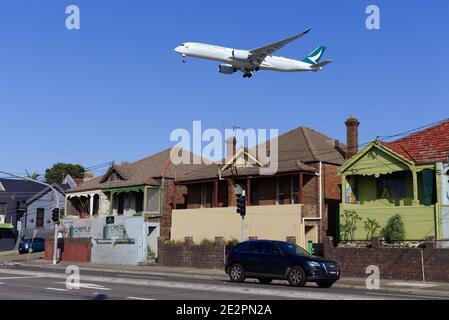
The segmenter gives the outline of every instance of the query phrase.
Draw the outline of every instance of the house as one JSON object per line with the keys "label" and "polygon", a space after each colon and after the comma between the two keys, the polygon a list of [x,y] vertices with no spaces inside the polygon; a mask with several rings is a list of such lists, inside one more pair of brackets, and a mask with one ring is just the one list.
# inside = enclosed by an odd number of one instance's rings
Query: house
{"label": "house", "polygon": [[351,222],[350,214],[359,218],[359,223],[351,240],[365,240],[368,235],[362,224],[369,218],[374,219],[381,227],[385,226],[390,217],[398,214],[402,217],[405,227],[405,240],[422,240],[432,235],[438,239],[449,239],[449,119],[436,125],[392,142],[373,141],[343,165],[339,172],[342,176],[342,190],[343,200],[340,211],[341,215],[340,226]]}
{"label": "house", "polygon": [[[341,197],[340,180],[338,174],[339,167],[345,161],[346,147],[338,141],[312,129],[304,127],[299,127],[278,137],[278,171],[273,175],[261,175],[259,170],[261,166],[256,151],[260,146],[250,149],[243,147],[236,151],[236,141],[228,142],[228,149],[232,148],[233,157],[223,164],[211,164],[178,176],[176,183],[185,186],[187,190],[186,200],[184,206],[174,210],[172,214],[172,239],[181,240],[189,235],[197,242],[207,239],[211,240],[217,236],[223,236],[226,240],[241,239],[241,228],[240,217],[236,212],[236,200],[235,189],[238,184],[246,192],[247,210],[244,226],[244,238],[254,237],[286,240],[286,238],[295,239],[298,244],[305,245],[308,241],[319,242],[325,236],[334,235],[337,228],[336,219]],[[348,130],[351,139],[357,132],[349,121]]]}
{"label": "house", "polygon": [[[160,236],[166,238],[170,238],[171,218],[171,211],[184,203],[184,187],[176,185],[175,180],[177,176],[183,174],[194,166],[198,169],[198,165],[175,165],[170,161],[171,152],[178,152],[173,147],[135,162],[118,164],[113,162],[105,174],[86,182],[82,186],[70,189],[66,192],[66,218],[73,219],[97,218],[111,216],[122,216],[126,217],[143,216],[145,222],[160,223]],[[193,154],[188,154],[193,160]]]}
{"label": "house", "polygon": [[[55,193],[53,191],[50,187],[46,187],[38,193],[26,200],[26,214],[22,219],[22,225],[21,236],[28,237],[44,237],[53,236],[54,228],[54,224],[52,220],[52,211],[56,205]],[[78,185],[74,179],[68,175],[61,184],[57,183],[52,184],[52,186],[56,191],[58,195],[59,201],[60,217],[64,216],[65,202],[65,194],[68,189],[77,187]],[[78,183],[82,183],[79,180]]]}
{"label": "house", "polygon": [[14,248],[18,234],[18,229],[22,228],[20,221],[26,212],[26,200],[32,196],[42,191],[46,187],[44,186],[30,181],[0,178],[0,251],[12,250]]}

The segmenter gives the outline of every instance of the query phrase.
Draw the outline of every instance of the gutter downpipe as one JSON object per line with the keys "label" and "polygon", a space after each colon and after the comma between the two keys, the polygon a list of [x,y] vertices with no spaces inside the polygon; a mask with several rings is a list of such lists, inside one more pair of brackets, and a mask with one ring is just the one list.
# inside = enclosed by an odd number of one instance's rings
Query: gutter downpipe
{"label": "gutter downpipe", "polygon": [[315,173],[315,175],[319,177],[319,217],[303,217],[303,226],[305,223],[305,221],[320,221],[322,220],[323,204],[323,199],[322,194],[323,196],[322,189],[322,163],[320,160],[319,165],[319,173]]}

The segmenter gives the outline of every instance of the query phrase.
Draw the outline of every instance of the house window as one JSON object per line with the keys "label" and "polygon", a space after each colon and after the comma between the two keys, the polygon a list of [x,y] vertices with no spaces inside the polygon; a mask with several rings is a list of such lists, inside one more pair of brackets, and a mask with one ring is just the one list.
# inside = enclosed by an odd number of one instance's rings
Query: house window
{"label": "house window", "polygon": [[202,185],[201,188],[201,208],[206,208],[207,206],[207,187],[204,185]]}
{"label": "house window", "polygon": [[37,208],[36,215],[36,227],[43,227],[44,225],[45,209],[43,208]]}
{"label": "house window", "polygon": [[381,175],[377,180],[377,198],[380,199],[403,198],[407,197],[406,180],[406,176],[405,172],[396,172],[391,174],[385,175]]}
{"label": "house window", "polygon": [[292,176],[291,189],[292,190],[291,194],[292,204],[298,204],[300,203],[299,198],[299,178],[295,176]]}
{"label": "house window", "polygon": [[150,212],[151,213],[155,213],[160,214],[161,212],[161,189],[157,188],[147,188],[146,191],[146,201],[145,205],[146,207],[146,211]]}
{"label": "house window", "polygon": [[125,193],[119,193],[117,197],[117,213],[118,215],[122,215],[124,214],[125,202]]}
{"label": "house window", "polygon": [[278,178],[277,181],[277,204],[284,204],[285,195],[284,192],[284,181],[282,178]]}
{"label": "house window", "polygon": [[436,204],[437,200],[436,191],[436,182],[435,171],[427,169],[418,173],[418,196],[421,204],[427,206]]}
{"label": "house window", "polygon": [[0,203],[0,223],[4,223],[6,214],[6,203]]}

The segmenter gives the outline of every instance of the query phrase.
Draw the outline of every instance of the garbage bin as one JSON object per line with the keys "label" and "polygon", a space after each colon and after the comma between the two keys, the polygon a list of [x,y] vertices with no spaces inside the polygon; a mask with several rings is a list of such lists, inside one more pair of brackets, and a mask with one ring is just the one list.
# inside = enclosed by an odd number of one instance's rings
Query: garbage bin
{"label": "garbage bin", "polygon": [[307,251],[310,253],[308,254],[312,254],[313,242],[312,240],[308,240],[308,244]]}

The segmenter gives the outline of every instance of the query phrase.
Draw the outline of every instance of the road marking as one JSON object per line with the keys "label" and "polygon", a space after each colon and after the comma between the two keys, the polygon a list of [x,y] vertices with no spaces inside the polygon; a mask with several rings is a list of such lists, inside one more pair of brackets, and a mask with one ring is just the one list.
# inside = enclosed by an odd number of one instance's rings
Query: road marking
{"label": "road marking", "polygon": [[430,299],[445,300],[449,300],[449,298],[426,295],[417,295],[411,294],[387,293],[382,293],[366,292],[365,294],[369,295],[378,296],[386,296],[399,297],[403,297],[411,299],[411,298],[424,299],[422,298]]}
{"label": "road marking", "polygon": [[[110,291],[113,289],[107,288],[105,287],[100,285],[89,283],[79,283],[79,287],[81,288],[90,289],[101,290],[106,291]],[[57,282],[55,283],[62,284],[67,284],[64,282]]]}
{"label": "road marking", "polygon": [[148,298],[136,297],[127,297],[127,299],[134,300],[150,301],[153,301],[157,299],[154,299]]}
{"label": "road marking", "polygon": [[66,292],[67,290],[68,289],[53,288],[46,288],[46,290],[58,291],[62,292]]}
{"label": "road marking", "polygon": [[45,276],[17,276],[13,277],[6,277],[0,278],[0,280],[7,280],[22,279],[26,279],[41,278],[45,278]]}
{"label": "road marking", "polygon": [[118,275],[118,277],[124,278],[128,278],[145,279],[164,279],[164,277],[151,276],[147,276],[143,275],[142,276],[134,275]]}
{"label": "road marking", "polygon": [[392,282],[394,283],[389,283],[389,287],[390,285],[392,286],[409,287],[417,287],[428,288],[437,286],[437,284],[421,283],[416,283],[410,282],[412,283],[404,282]]}

